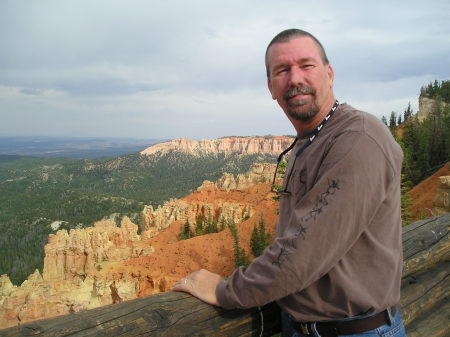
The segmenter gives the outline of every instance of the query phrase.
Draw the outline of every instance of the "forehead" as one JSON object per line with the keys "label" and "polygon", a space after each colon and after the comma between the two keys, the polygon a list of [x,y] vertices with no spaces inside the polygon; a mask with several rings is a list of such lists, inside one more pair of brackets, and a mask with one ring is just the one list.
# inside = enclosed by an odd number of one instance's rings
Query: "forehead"
{"label": "forehead", "polygon": [[272,66],[276,64],[287,62],[295,62],[302,59],[314,59],[320,61],[321,59],[321,55],[319,47],[314,40],[307,36],[302,36],[293,38],[288,41],[284,42],[279,42],[274,44],[269,48],[267,56],[267,61],[269,66]]}

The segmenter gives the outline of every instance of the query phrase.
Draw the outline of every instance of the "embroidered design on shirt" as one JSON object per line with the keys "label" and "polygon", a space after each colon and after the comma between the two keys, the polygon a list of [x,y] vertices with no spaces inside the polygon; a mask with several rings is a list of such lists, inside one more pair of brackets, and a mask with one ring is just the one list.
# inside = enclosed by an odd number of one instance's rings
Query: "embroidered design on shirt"
{"label": "embroidered design on shirt", "polygon": [[307,184],[306,186],[307,178],[307,170],[308,169],[304,168],[297,174],[297,172],[295,172],[297,178],[299,182],[298,184],[298,188],[297,188],[292,192],[298,197],[300,197],[305,195],[307,191]]}
{"label": "embroidered design on shirt", "polygon": [[308,228],[302,224],[300,223],[298,226],[297,230],[294,235],[295,238],[299,237],[297,236],[302,236],[303,239],[307,238],[306,237],[306,233]]}
{"label": "embroidered design on shirt", "polygon": [[329,205],[329,197],[335,194],[340,188],[339,181],[333,179],[328,181],[328,186],[326,191],[322,193],[318,196],[317,201],[312,210],[299,219],[296,232],[294,234],[292,239],[288,243],[290,247],[281,247],[280,252],[277,257],[272,263],[272,264],[280,266],[283,262],[285,256],[289,255],[291,249],[295,249],[295,239],[300,237],[305,241],[308,228],[304,223],[309,222],[312,218],[315,222],[318,215],[322,213],[325,207]]}
{"label": "embroidered design on shirt", "polygon": [[278,256],[276,260],[271,263],[280,267],[283,260],[283,256],[288,255],[289,253],[286,248],[282,247]]}
{"label": "embroidered design on shirt", "polygon": [[318,197],[318,201],[313,209],[299,220],[302,221],[307,221],[311,219],[312,217],[315,221],[318,214],[322,213],[324,207],[328,205],[329,203],[327,199],[330,196],[335,194],[338,189],[339,191],[340,187],[338,181],[334,180],[328,180],[328,186],[327,190]]}

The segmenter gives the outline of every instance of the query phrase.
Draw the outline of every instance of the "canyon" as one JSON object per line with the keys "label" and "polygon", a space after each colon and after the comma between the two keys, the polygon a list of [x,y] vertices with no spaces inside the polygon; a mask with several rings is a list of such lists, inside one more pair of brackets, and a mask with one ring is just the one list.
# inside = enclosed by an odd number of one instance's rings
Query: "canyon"
{"label": "canyon", "polygon": [[[169,291],[179,279],[200,268],[205,268],[223,276],[230,275],[234,268],[233,239],[228,229],[215,233],[195,237],[181,241],[178,236],[184,223],[188,221],[193,231],[197,217],[210,218],[217,222],[222,218],[236,223],[241,245],[251,259],[250,239],[252,231],[262,217],[273,238],[276,224],[278,204],[273,198],[270,187],[275,168],[273,164],[259,163],[253,165],[249,173],[234,175],[225,173],[216,182],[206,181],[195,191],[182,199],[171,199],[155,209],[148,205],[140,212],[142,231],[128,217],[123,217],[118,225],[112,220],[99,221],[92,227],[82,229],[62,230],[50,235],[46,246],[43,272],[35,271],[19,286],[13,285],[7,275],[0,275],[0,329],[35,320],[67,314],[163,292]],[[410,192],[413,199],[412,207],[417,210],[431,207],[436,214],[449,212],[450,162]]]}
{"label": "canyon", "polygon": [[266,226],[273,236],[276,219],[277,203],[270,192],[270,184],[276,166],[270,164],[255,164],[249,173],[237,175],[224,174],[216,183],[205,181],[196,191],[182,199],[172,199],[156,209],[146,206],[141,213],[143,231],[138,234],[138,226],[125,216],[118,227],[113,220],[99,221],[92,227],[82,229],[62,230],[50,235],[45,250],[44,268],[42,274],[37,270],[19,286],[13,285],[7,275],[0,275],[0,329],[39,319],[62,315],[170,290],[174,283],[192,271],[204,268],[226,276],[234,270],[233,241],[229,230],[179,241],[180,228],[187,219],[192,225],[200,214],[205,218],[211,214],[216,221],[222,217],[229,221],[236,222],[242,248],[251,256],[249,244],[251,233],[262,217],[266,221]]}

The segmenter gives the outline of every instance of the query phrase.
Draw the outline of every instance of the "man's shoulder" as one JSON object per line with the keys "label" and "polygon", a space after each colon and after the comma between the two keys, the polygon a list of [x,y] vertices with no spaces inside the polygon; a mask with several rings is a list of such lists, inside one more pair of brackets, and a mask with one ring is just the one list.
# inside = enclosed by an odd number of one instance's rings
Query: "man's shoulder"
{"label": "man's shoulder", "polygon": [[340,104],[340,122],[343,126],[345,130],[350,131],[354,131],[359,132],[366,135],[371,138],[377,139],[381,139],[385,140],[389,142],[395,142],[389,129],[382,121],[375,116],[367,112],[357,109],[346,103]]}
{"label": "man's shoulder", "polygon": [[362,130],[366,129],[368,125],[378,128],[387,129],[386,125],[382,123],[382,121],[373,115],[367,112],[357,109],[350,105],[346,103],[342,103],[339,108],[340,108],[340,115],[343,121],[350,127],[352,126],[362,128]]}
{"label": "man's shoulder", "polygon": [[388,127],[379,119],[375,116],[364,111],[358,110],[347,104],[342,104],[341,116],[342,118],[341,122],[345,125],[346,130],[359,135],[357,138],[366,139],[366,142],[375,143],[391,165],[399,167],[401,165],[403,154],[400,146],[391,133]]}
{"label": "man's shoulder", "polygon": [[366,139],[367,142],[375,143],[390,161],[399,161],[403,157],[400,145],[396,142],[389,129],[382,121],[372,114],[356,109],[349,104],[343,103],[340,107],[338,124],[341,131],[341,135],[350,133],[353,134],[352,138],[356,141],[355,137],[359,139]]}

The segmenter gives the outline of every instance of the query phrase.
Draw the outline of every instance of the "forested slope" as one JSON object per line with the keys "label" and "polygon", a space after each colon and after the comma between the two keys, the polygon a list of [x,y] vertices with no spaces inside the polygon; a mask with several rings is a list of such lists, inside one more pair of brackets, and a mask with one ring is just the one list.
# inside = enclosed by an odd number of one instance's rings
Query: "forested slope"
{"label": "forested slope", "polygon": [[114,214],[118,216],[128,215],[134,222],[139,223],[139,213],[145,204],[156,206],[171,198],[183,197],[194,190],[205,180],[216,180],[225,172],[236,174],[248,171],[252,163],[266,161],[275,162],[274,156],[266,155],[214,155],[194,156],[178,152],[170,152],[163,155],[146,156],[138,153],[106,159],[86,160],[37,158],[12,156],[0,156],[0,274],[8,273],[14,283],[20,283],[37,268],[41,269],[43,261],[43,246],[47,241],[48,234],[53,233],[56,229],[92,226],[93,222]]}

